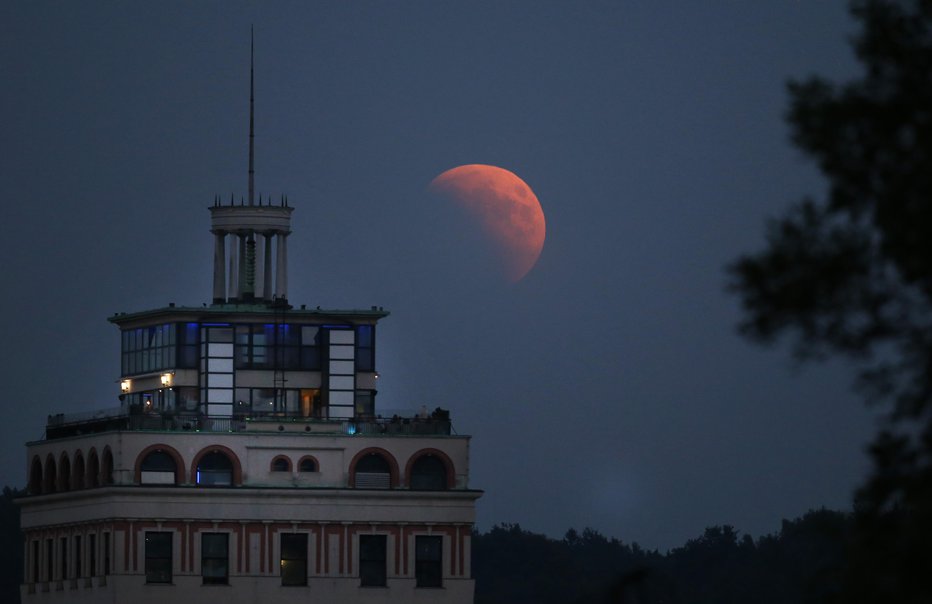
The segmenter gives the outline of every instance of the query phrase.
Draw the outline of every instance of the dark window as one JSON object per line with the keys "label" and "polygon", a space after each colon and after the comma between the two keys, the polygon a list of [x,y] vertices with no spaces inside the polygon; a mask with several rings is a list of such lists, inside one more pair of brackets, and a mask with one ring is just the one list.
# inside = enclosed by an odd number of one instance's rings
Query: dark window
{"label": "dark window", "polygon": [[386,587],[386,535],[359,535],[359,563],[360,585],[366,587]]}
{"label": "dark window", "polygon": [[203,584],[227,584],[229,575],[228,546],[228,533],[203,533],[201,547],[201,563]]}
{"label": "dark window", "polygon": [[281,538],[281,558],[280,562],[282,585],[289,586],[307,585],[307,561],[308,541],[307,534],[282,533]]}
{"label": "dark window", "polygon": [[198,485],[217,486],[228,486],[232,485],[233,472],[233,465],[230,459],[224,454],[218,451],[213,451],[203,456],[200,460],[197,467],[196,481]]}
{"label": "dark window", "polygon": [[359,488],[391,488],[391,478],[390,467],[385,458],[376,453],[370,453],[358,461],[355,470],[355,486]]}
{"label": "dark window", "polygon": [[104,575],[109,575],[111,571],[110,558],[110,533],[108,532],[103,534],[104,539],[103,546],[104,550],[103,551],[104,556],[103,563],[104,563],[103,572]]}
{"label": "dark window", "polygon": [[31,543],[31,553],[32,569],[31,582],[35,583],[40,581],[39,573],[40,571],[40,555],[39,548],[40,542],[34,539]]}
{"label": "dark window", "polygon": [[271,470],[274,472],[289,472],[291,468],[290,467],[290,463],[288,459],[283,457],[277,457],[272,461]]}
{"label": "dark window", "polygon": [[172,532],[145,532],[145,570],[147,583],[172,583]]}
{"label": "dark window", "polygon": [[122,333],[122,346],[121,365],[123,375],[130,375],[172,368],[176,365],[176,324],[164,324],[127,330]]}
{"label": "dark window", "polygon": [[142,484],[175,484],[176,480],[176,465],[174,460],[167,452],[160,450],[155,450],[146,455],[141,464],[141,475],[140,479]]}
{"label": "dark window", "polygon": [[415,563],[416,587],[442,587],[442,536],[417,536],[415,546]]}
{"label": "dark window", "polygon": [[89,534],[88,539],[89,556],[88,563],[88,574],[93,577],[97,575],[97,563],[96,534]]}
{"label": "dark window", "polygon": [[74,557],[75,577],[80,579],[83,575],[82,558],[82,540],[81,536],[74,536]]}
{"label": "dark window", "polygon": [[68,542],[67,537],[62,537],[60,540],[60,558],[61,562],[60,573],[60,578],[63,580],[68,578]]}
{"label": "dark window", "polygon": [[373,390],[357,390],[355,393],[355,412],[356,416],[361,418],[370,417],[374,417],[375,413],[374,392]]}
{"label": "dark window", "polygon": [[34,457],[32,463],[30,474],[29,489],[31,495],[42,494],[42,466],[41,461],[38,457]]}
{"label": "dark window", "polygon": [[370,325],[364,325],[356,327],[356,354],[355,356],[356,370],[370,372],[375,370],[375,344],[374,340],[375,336],[374,327]]}
{"label": "dark window", "polygon": [[46,539],[46,581],[53,581],[54,547],[54,543],[53,539]]}
{"label": "dark window", "polygon": [[314,460],[310,458],[305,458],[300,461],[299,468],[299,472],[316,472],[317,468],[316,464]]}
{"label": "dark window", "polygon": [[422,456],[416,460],[412,467],[410,481],[411,488],[417,490],[443,490],[447,488],[447,473],[446,468],[442,460],[433,455],[428,454]]}

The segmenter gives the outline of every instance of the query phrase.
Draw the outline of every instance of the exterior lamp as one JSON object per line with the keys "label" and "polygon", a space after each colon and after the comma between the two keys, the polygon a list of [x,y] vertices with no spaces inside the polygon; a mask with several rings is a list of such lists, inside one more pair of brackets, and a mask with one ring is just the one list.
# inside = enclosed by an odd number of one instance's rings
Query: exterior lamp
{"label": "exterior lamp", "polygon": [[125,393],[129,392],[131,386],[131,382],[129,379],[125,379],[120,382],[121,393]]}
{"label": "exterior lamp", "polygon": [[171,385],[172,379],[172,373],[163,373],[160,377],[162,386],[167,387]]}

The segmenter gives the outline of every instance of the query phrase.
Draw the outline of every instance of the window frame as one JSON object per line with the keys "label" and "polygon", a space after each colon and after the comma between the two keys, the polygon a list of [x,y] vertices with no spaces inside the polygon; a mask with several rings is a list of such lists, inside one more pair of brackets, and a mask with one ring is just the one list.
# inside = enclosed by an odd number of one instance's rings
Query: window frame
{"label": "window frame", "polygon": [[[166,531],[146,531],[144,537],[145,542],[144,563],[144,568],[146,579],[146,584],[172,584],[173,578],[173,533]],[[164,550],[159,551],[160,547],[165,548],[167,543],[167,556]],[[166,563],[167,567],[158,568]]]}
{"label": "window frame", "polygon": [[[416,588],[443,588],[443,536],[431,535],[417,535],[415,539],[415,570]],[[436,554],[428,550],[436,549]]]}
{"label": "window frame", "polygon": [[[280,533],[279,547],[280,559],[280,569],[281,585],[290,587],[297,586],[308,586],[308,533]],[[302,570],[299,580],[291,580],[290,575],[286,576],[287,562],[300,562]],[[286,555],[286,540],[292,540],[299,542],[297,547],[293,549],[289,548],[290,552],[300,552],[300,555],[294,556],[290,554]]]}
{"label": "window frame", "polygon": [[[360,534],[359,538],[358,551],[359,551],[358,560],[360,587],[387,587],[387,536],[383,534]],[[376,551],[381,555],[370,555]],[[374,545],[380,541],[380,546]]]}
{"label": "window frame", "polygon": [[[221,532],[203,532],[201,535],[201,573],[203,585],[228,585],[230,573],[229,552],[229,533]],[[218,543],[222,542],[224,546],[224,555],[212,555],[208,556],[206,552],[206,542],[212,539],[216,539]],[[222,561],[222,565],[218,565],[217,569],[222,570],[222,574],[210,575],[205,574],[212,561]]]}

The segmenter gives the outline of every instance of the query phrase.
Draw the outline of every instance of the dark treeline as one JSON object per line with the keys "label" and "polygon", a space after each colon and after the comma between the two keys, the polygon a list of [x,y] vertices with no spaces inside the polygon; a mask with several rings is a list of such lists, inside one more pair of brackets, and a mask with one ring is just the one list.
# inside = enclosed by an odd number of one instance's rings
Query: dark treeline
{"label": "dark treeline", "polygon": [[756,539],[740,534],[731,526],[708,527],[704,534],[664,554],[604,536],[588,528],[581,533],[571,529],[561,541],[523,530],[517,525],[501,525],[473,536],[472,565],[476,586],[476,604],[639,604],[654,603],[677,604],[749,604],[800,604],[833,601],[841,586],[845,554],[853,523],[849,514],[819,509],[794,520],[784,520],[780,532]]}

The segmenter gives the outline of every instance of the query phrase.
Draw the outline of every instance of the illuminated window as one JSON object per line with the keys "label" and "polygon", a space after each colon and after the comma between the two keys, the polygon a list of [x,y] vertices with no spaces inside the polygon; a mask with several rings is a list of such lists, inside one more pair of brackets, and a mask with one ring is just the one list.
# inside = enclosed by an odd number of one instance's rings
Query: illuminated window
{"label": "illuminated window", "polygon": [[147,583],[172,583],[172,532],[145,532],[145,570]]}
{"label": "illuminated window", "polygon": [[442,536],[417,536],[415,546],[415,563],[416,587],[442,587]]}
{"label": "illuminated window", "polygon": [[203,584],[227,584],[229,577],[229,564],[228,547],[229,535],[225,533],[203,533],[201,545],[201,563]]}
{"label": "illuminated window", "polygon": [[359,565],[360,585],[364,587],[386,587],[386,535],[359,535]]}
{"label": "illuminated window", "polygon": [[307,585],[307,561],[308,541],[307,534],[282,533],[280,542],[281,548],[281,578],[283,586],[300,586]]}

